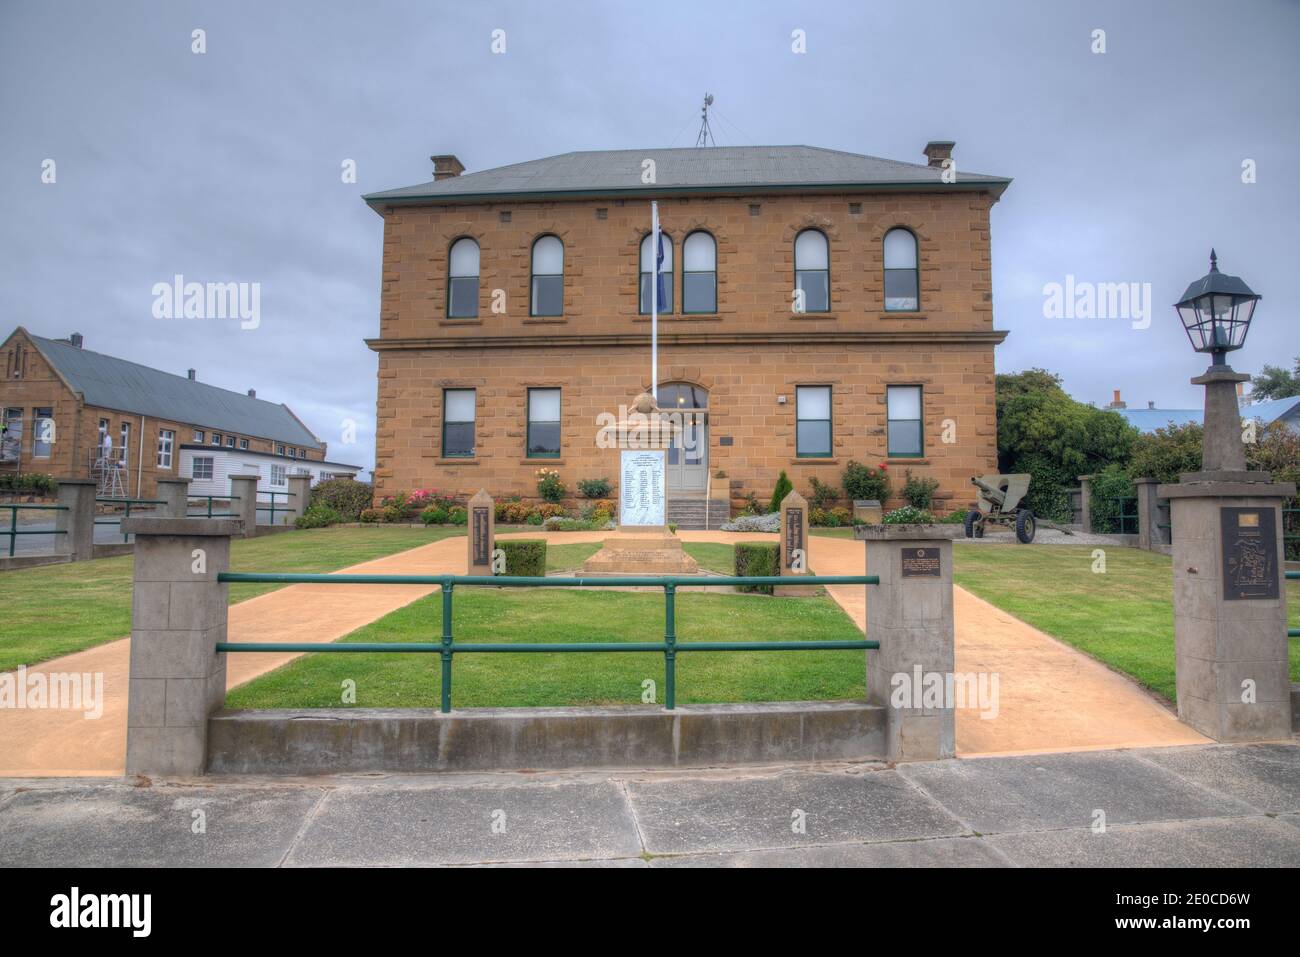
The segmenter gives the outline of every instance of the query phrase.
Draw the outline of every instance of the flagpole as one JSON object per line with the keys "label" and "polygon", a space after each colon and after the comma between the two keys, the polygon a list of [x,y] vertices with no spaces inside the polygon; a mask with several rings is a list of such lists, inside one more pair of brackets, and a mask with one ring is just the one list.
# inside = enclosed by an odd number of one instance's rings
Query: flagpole
{"label": "flagpole", "polygon": [[652,296],[652,381],[651,391],[657,407],[658,395],[657,348],[657,322],[658,300],[659,270],[658,252],[660,244],[657,202],[652,201],[652,237],[651,256],[653,265],[651,286]]}

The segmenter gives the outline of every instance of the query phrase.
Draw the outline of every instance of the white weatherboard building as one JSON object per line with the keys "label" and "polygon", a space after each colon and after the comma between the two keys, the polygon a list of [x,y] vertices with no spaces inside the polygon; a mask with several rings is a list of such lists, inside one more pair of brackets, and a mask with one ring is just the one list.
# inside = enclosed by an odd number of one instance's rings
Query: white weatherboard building
{"label": "white weatherboard building", "polygon": [[[361,470],[361,466],[308,459],[283,453],[266,453],[187,443],[180,448],[179,477],[190,479],[189,493],[191,497],[202,498],[208,496],[219,498],[231,495],[230,475],[259,475],[259,502],[268,503],[274,498],[269,492],[288,492],[288,475],[309,474],[314,485],[319,481],[336,478],[355,478]],[[277,507],[287,504],[288,499],[276,496]]]}

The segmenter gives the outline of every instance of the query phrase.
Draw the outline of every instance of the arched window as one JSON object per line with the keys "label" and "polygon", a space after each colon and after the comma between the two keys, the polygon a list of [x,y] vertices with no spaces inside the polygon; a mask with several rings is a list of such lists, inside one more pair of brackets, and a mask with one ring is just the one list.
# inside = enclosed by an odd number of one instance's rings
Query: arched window
{"label": "arched window", "polygon": [[531,302],[530,315],[535,316],[559,316],[563,314],[563,280],[564,248],[560,239],[552,235],[546,235],[537,239],[533,245],[531,264]]}
{"label": "arched window", "polygon": [[885,234],[883,246],[884,274],[884,306],[886,311],[916,311],[919,307],[919,280],[917,242],[913,233],[905,228],[894,228]]}
{"label": "arched window", "polygon": [[683,313],[713,313],[717,311],[716,279],[716,243],[712,235],[704,231],[695,231],[686,237],[683,247]]}
{"label": "arched window", "polygon": [[803,291],[803,312],[829,312],[829,259],[827,238],[820,230],[806,229],[796,236],[794,247],[796,289]]}
{"label": "arched window", "polygon": [[[653,233],[648,233],[643,239],[640,246],[639,310],[641,314],[650,314],[652,310],[651,287],[655,254],[653,250]],[[664,258],[660,268],[662,280],[661,293],[657,306],[659,314],[667,314],[673,312],[673,242],[667,234],[660,232]]]}
{"label": "arched window", "polygon": [[447,311],[448,318],[471,318],[478,316],[478,301],[480,262],[480,250],[476,241],[467,237],[455,241],[450,248]]}

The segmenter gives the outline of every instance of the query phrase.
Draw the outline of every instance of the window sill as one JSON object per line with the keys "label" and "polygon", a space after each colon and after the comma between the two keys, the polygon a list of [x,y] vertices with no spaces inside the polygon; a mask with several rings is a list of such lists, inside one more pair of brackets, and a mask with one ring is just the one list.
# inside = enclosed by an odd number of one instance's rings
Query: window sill
{"label": "window sill", "polygon": [[828,312],[805,312],[801,313],[793,312],[789,315],[792,320],[809,321],[829,320],[834,321],[838,318],[834,313]]}
{"label": "window sill", "polygon": [[444,456],[435,458],[435,464],[452,466],[459,465],[477,465],[478,461],[473,456],[457,457],[446,457]]}
{"label": "window sill", "polygon": [[904,320],[923,321],[929,319],[925,313],[918,311],[881,311],[874,313],[874,317],[883,320]]}
{"label": "window sill", "polygon": [[887,455],[885,461],[888,463],[896,463],[908,465],[927,465],[931,464],[929,458],[924,456],[895,455]]}
{"label": "window sill", "polygon": [[839,464],[839,457],[814,457],[810,456],[804,457],[800,457],[796,456],[790,460],[790,464],[795,465],[830,465]]}
{"label": "window sill", "polygon": [[567,318],[563,316],[548,317],[536,316],[531,316],[522,320],[524,324],[561,324],[567,322]]}
{"label": "window sill", "polygon": [[456,319],[446,318],[439,320],[439,325],[445,327],[449,326],[453,327],[458,326],[475,326],[483,324],[483,319],[475,317],[468,317],[466,318]]}
{"label": "window sill", "polygon": [[[717,313],[679,314],[659,315],[658,322],[680,322],[703,321],[721,321],[724,317]],[[634,317],[633,322],[648,323],[652,322],[652,316],[639,314]]]}
{"label": "window sill", "polygon": [[566,464],[563,458],[555,457],[526,457],[519,460],[519,464],[524,465],[535,465],[539,467],[544,467],[563,466]]}

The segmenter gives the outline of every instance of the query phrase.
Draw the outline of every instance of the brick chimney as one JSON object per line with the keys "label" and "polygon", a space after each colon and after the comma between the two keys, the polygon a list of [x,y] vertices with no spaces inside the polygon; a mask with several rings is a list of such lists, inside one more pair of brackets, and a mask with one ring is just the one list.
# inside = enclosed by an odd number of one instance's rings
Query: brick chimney
{"label": "brick chimney", "polygon": [[256,393],[255,389],[249,388],[247,392],[248,397],[252,398],[256,398]]}
{"label": "brick chimney", "polygon": [[75,348],[82,348],[84,340],[82,334],[73,332],[69,337],[69,341]]}
{"label": "brick chimney", "polygon": [[187,378],[191,381],[196,381],[196,371],[193,367],[187,370]]}
{"label": "brick chimney", "polygon": [[439,181],[460,175],[465,168],[455,155],[450,154],[432,155],[430,158],[434,166],[434,180]]}
{"label": "brick chimney", "polygon": [[1112,409],[1123,409],[1127,407],[1125,402],[1121,398],[1121,390],[1115,389],[1113,392],[1113,401],[1106,407]]}
{"label": "brick chimney", "polygon": [[923,152],[927,158],[928,166],[934,168],[941,168],[944,160],[951,158],[956,143],[952,141],[932,141],[926,144]]}

